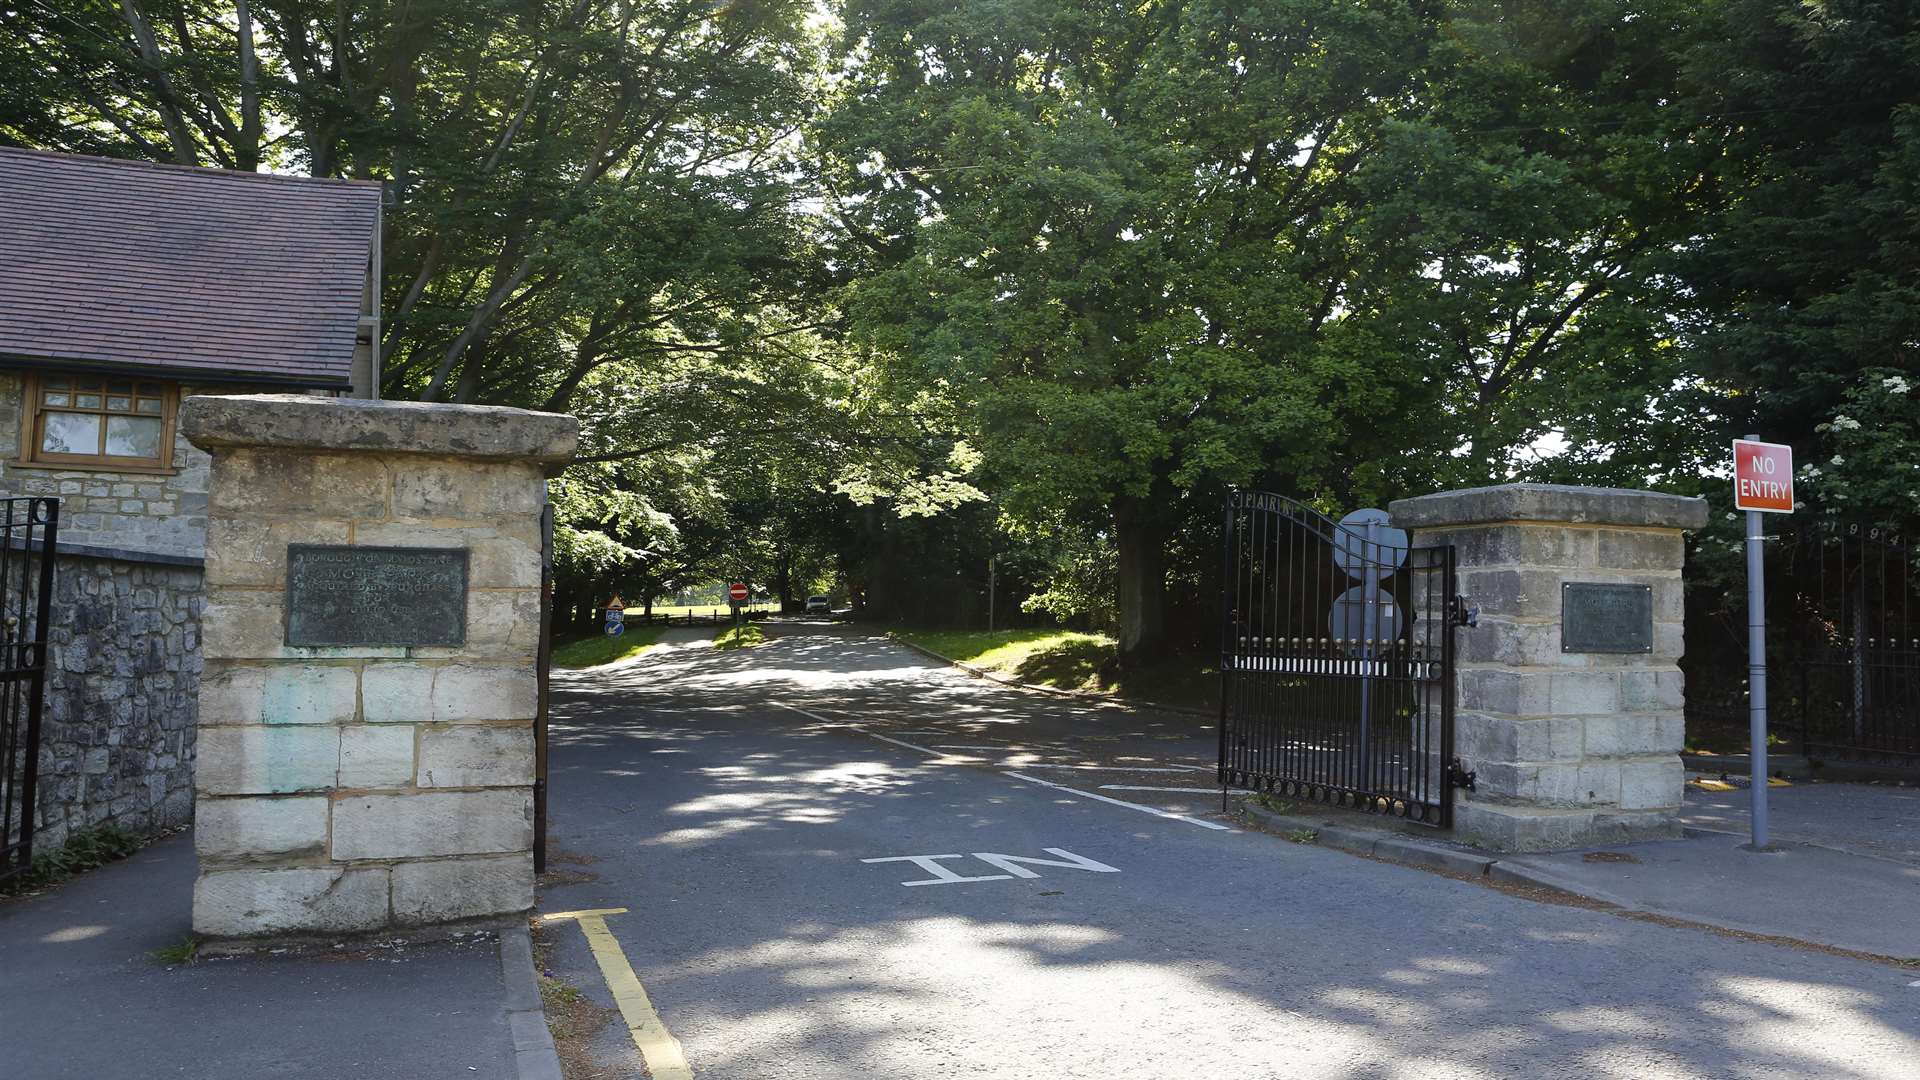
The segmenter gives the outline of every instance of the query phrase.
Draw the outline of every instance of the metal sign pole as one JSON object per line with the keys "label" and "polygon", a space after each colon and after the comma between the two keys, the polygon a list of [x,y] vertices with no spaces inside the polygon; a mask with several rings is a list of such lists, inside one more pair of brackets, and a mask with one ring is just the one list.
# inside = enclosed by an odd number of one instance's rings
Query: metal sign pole
{"label": "metal sign pole", "polygon": [[1376,639],[1379,635],[1379,601],[1380,571],[1376,560],[1380,559],[1379,538],[1380,521],[1369,519],[1365,524],[1366,540],[1362,555],[1364,601],[1362,623],[1362,645],[1360,651],[1360,715],[1359,720],[1360,758],[1360,787],[1370,787],[1372,771],[1371,716],[1372,681],[1371,675]]}
{"label": "metal sign pole", "polygon": [[[1763,512],[1749,509],[1746,513],[1746,552],[1748,587],[1748,627],[1750,720],[1751,844],[1754,850],[1765,850],[1768,842],[1767,796],[1768,791],[1767,700],[1765,582]],[[1748,435],[1748,440],[1759,441],[1759,435]]]}

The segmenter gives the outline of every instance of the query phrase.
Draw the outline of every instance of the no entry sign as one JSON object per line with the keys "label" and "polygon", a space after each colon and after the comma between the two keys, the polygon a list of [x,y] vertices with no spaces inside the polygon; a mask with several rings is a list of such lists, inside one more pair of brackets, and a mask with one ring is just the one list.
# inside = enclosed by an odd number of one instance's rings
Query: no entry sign
{"label": "no entry sign", "polygon": [[749,597],[749,590],[747,584],[736,582],[729,585],[729,596],[732,601],[737,603],[746,601]]}
{"label": "no entry sign", "polygon": [[1749,440],[1734,440],[1733,447],[1735,470],[1735,506],[1737,510],[1788,513],[1794,509],[1792,450],[1790,446]]}

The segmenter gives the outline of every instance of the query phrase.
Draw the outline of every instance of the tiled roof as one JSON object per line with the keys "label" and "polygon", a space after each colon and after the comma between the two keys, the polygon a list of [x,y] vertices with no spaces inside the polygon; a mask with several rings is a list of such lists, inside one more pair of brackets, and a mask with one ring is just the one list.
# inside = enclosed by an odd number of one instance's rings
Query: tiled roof
{"label": "tiled roof", "polygon": [[0,357],[247,376],[312,387],[338,387],[348,383],[381,193],[379,183],[278,176],[0,148]]}

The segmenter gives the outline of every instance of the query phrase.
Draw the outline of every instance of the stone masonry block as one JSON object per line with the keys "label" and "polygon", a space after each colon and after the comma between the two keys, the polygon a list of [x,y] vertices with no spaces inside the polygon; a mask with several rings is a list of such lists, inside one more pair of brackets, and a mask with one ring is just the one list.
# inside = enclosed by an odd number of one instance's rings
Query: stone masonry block
{"label": "stone masonry block", "polygon": [[1470,602],[1479,606],[1483,615],[1507,618],[1558,619],[1560,614],[1562,575],[1551,570],[1535,569],[1501,569],[1483,570],[1463,568],[1459,575],[1460,589]]}
{"label": "stone masonry block", "polygon": [[1456,670],[1458,706],[1461,711],[1489,712],[1515,716],[1537,716],[1551,714],[1549,680],[1535,673],[1512,671],[1499,668],[1479,668],[1462,666]]}
{"label": "stone masonry block", "polygon": [[208,726],[259,724],[266,669],[260,666],[218,664],[204,670],[199,689],[199,723]]}
{"label": "stone masonry block", "polygon": [[1624,671],[1620,673],[1620,708],[1630,712],[1675,711],[1685,706],[1684,674],[1677,669]]}
{"label": "stone masonry block", "polygon": [[526,516],[518,521],[504,521],[497,525],[466,527],[446,527],[399,522],[362,523],[355,532],[356,544],[404,547],[466,547],[469,552],[469,587],[474,588],[538,588],[541,576],[539,527],[536,516]]}
{"label": "stone masonry block", "polygon": [[1553,524],[1501,524],[1422,531],[1421,537],[1456,547],[1459,566],[1489,568],[1507,566],[1570,568],[1594,566],[1597,557],[1598,530]]}
{"label": "stone masonry block", "polygon": [[343,520],[283,519],[238,515],[221,515],[209,520],[206,548],[206,583],[211,586],[233,585],[281,588],[285,585],[288,544],[346,544],[349,524]]}
{"label": "stone masonry block", "polygon": [[451,518],[482,522],[508,517],[537,515],[545,496],[544,478],[538,467],[530,464],[474,463],[447,459],[407,458],[393,461],[394,516],[402,518]]}
{"label": "stone masonry block", "polygon": [[248,449],[228,452],[210,478],[209,505],[217,517],[233,514],[252,516],[284,515],[309,520],[316,518],[385,518],[387,506],[387,466],[378,458],[354,455]]}
{"label": "stone masonry block", "polygon": [[537,705],[537,676],[531,666],[523,664],[433,664],[368,664],[363,679],[364,718],[371,723],[448,722],[452,723],[532,719]]}
{"label": "stone masonry block", "polygon": [[1557,715],[1580,715],[1610,713],[1619,710],[1621,672],[1602,670],[1557,672],[1545,678],[1550,688],[1548,712]]}
{"label": "stone masonry block", "polygon": [[292,857],[322,854],[326,843],[328,805],[325,796],[270,797],[204,799],[198,806],[193,829],[196,851],[202,860],[225,862],[273,856]]}
{"label": "stone masonry block", "polygon": [[1676,757],[1667,756],[1657,760],[1623,763],[1620,767],[1621,784],[1619,806],[1627,810],[1675,808],[1681,804],[1684,794],[1685,774],[1682,762]]}
{"label": "stone masonry block", "polygon": [[271,725],[286,724],[344,724],[354,721],[358,708],[358,674],[352,667],[335,665],[279,664],[265,669],[259,701],[260,722]]}
{"label": "stone masonry block", "polygon": [[532,908],[534,901],[534,878],[531,854],[426,861],[401,864],[393,869],[392,897],[394,921],[403,924],[427,924],[471,918],[522,913]]}
{"label": "stone masonry block", "polygon": [[196,882],[193,906],[193,931],[211,937],[243,937],[300,932],[346,932],[378,929],[389,922],[389,873],[387,867],[301,867],[293,868],[241,868],[204,872]]}
{"label": "stone masonry block", "polygon": [[363,720],[378,724],[430,720],[432,692],[436,669],[433,665],[397,662],[373,662],[365,665],[361,680]]}
{"label": "stone masonry block", "polygon": [[411,786],[415,775],[415,733],[410,725],[356,725],[341,729],[340,760],[337,786],[341,788],[394,788]]}
{"label": "stone masonry block", "polygon": [[422,787],[530,786],[534,779],[534,744],[532,726],[487,726],[461,725],[427,728],[420,732],[419,782]]}
{"label": "stone masonry block", "polygon": [[1583,722],[1577,718],[1561,717],[1522,718],[1461,712],[1456,717],[1456,750],[1463,759],[1475,763],[1527,763],[1580,759],[1583,751]]}
{"label": "stone masonry block", "polygon": [[539,634],[540,604],[538,590],[474,591],[469,594],[467,644],[461,652],[469,656],[531,659],[537,650]]}
{"label": "stone masonry block", "polygon": [[526,665],[455,664],[438,668],[434,682],[432,700],[432,719],[437,722],[463,722],[531,719],[537,710],[538,678],[533,668]]}
{"label": "stone masonry block", "polygon": [[246,658],[273,658],[281,655],[284,632],[283,592],[275,591],[209,588],[202,616],[202,652],[207,659]]}
{"label": "stone masonry block", "polygon": [[1684,537],[1680,531],[1653,531],[1610,529],[1598,533],[1598,566],[1611,569],[1636,570],[1662,570],[1679,571],[1684,562]]}
{"label": "stone masonry block", "polygon": [[1517,622],[1483,615],[1478,626],[1462,632],[1457,636],[1458,660],[1468,663],[1485,663],[1512,667],[1545,666],[1566,666],[1571,659],[1562,652],[1559,623]]}
{"label": "stone masonry block", "polygon": [[479,791],[349,796],[336,799],[332,809],[332,858],[339,860],[378,859],[410,859],[468,854],[485,854],[530,851],[532,844],[532,793],[530,787]]}
{"label": "stone masonry block", "polygon": [[331,726],[302,725],[278,727],[208,727],[199,732],[195,778],[198,791],[211,795],[270,794],[325,790],[336,785],[339,763],[339,728]]}

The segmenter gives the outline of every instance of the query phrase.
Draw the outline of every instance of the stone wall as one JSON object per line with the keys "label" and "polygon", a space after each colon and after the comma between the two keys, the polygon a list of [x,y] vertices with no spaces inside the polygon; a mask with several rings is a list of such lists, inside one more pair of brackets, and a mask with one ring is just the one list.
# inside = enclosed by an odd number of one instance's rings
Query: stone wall
{"label": "stone wall", "polygon": [[[70,543],[199,557],[204,545],[209,457],[176,430],[172,473],[102,471],[20,464],[23,377],[17,372],[0,370],[0,459],[0,494],[58,496],[62,502],[60,538]],[[182,387],[181,394],[205,392],[191,387]]]}
{"label": "stone wall", "polygon": [[[1435,494],[1392,503],[1393,524],[1414,530],[1414,546],[1452,545],[1457,555],[1459,592],[1480,610],[1478,626],[1456,630],[1456,754],[1477,777],[1476,790],[1456,792],[1455,830],[1463,840],[1498,850],[1550,850],[1617,841],[1680,835],[1677,814],[1683,793],[1684,683],[1678,664],[1683,648],[1683,530],[1705,525],[1705,500],[1634,490],[1520,484]],[[1563,587],[1572,582],[1648,589],[1652,611],[1650,649],[1619,654],[1563,648]]]}
{"label": "stone wall", "polygon": [[[570,418],[515,410],[265,396],[190,399],[182,427],[213,454],[195,837],[202,864],[193,906],[196,931],[219,938],[331,934],[510,916],[532,906],[532,784],[544,468],[570,458],[578,428]],[[385,645],[304,647],[287,644],[288,544],[465,548],[469,556],[464,645]]]}
{"label": "stone wall", "polygon": [[197,560],[134,561],[129,552],[115,557],[62,555],[57,558],[37,795],[36,850],[55,851],[75,829],[110,824],[145,834],[184,824],[191,820],[198,685],[200,676],[199,623],[203,587]]}

